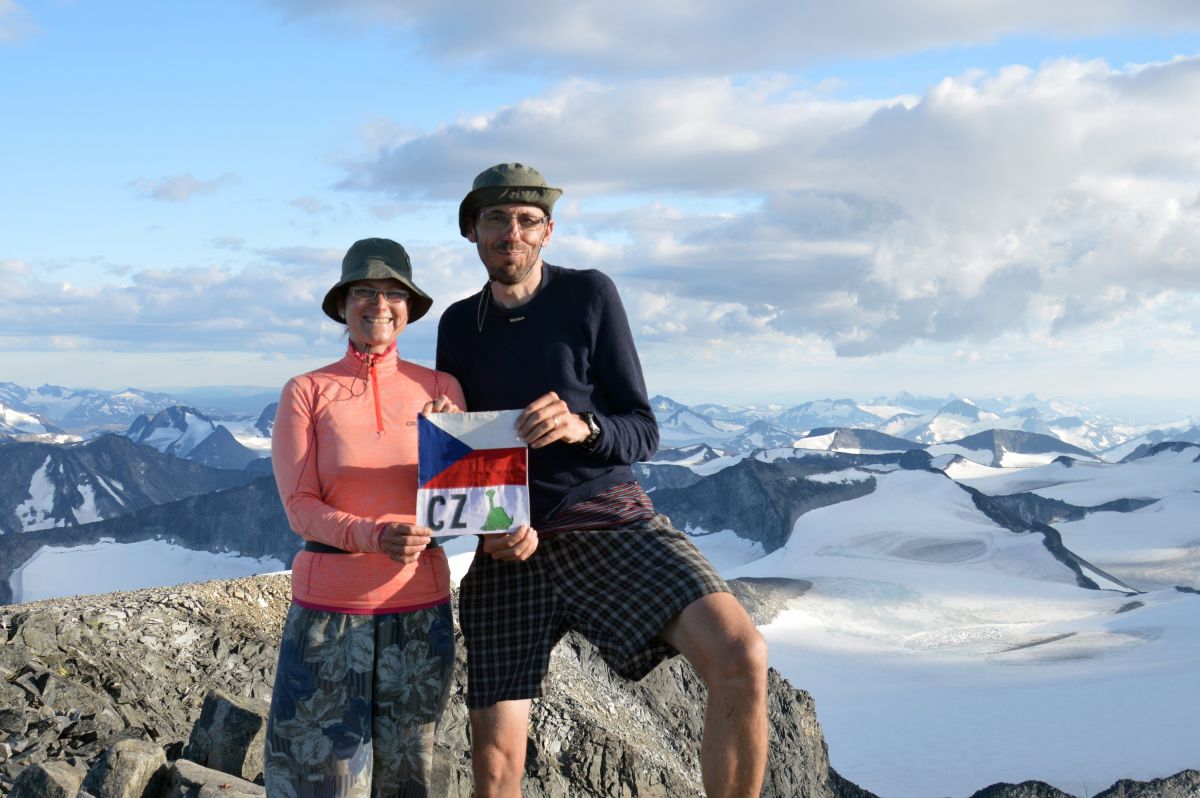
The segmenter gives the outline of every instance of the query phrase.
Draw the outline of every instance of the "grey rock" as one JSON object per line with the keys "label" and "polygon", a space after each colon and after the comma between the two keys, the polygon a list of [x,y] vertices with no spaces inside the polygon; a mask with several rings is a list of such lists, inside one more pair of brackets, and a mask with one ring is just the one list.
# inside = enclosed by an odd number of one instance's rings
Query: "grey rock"
{"label": "grey rock", "polygon": [[859,465],[895,463],[901,455],[872,456],[860,455],[824,454],[781,459],[770,463],[748,458],[686,487],[657,489],[654,493],[654,506],[670,517],[677,528],[696,527],[713,532],[731,528],[739,537],[759,542],[767,554],[786,544],[798,517],[809,511],[869,494],[876,488],[874,477],[850,483],[837,483],[806,478]]}
{"label": "grey rock", "polygon": [[193,727],[188,744],[183,753],[184,759],[253,781],[263,774],[264,742],[269,706],[266,702],[233,696],[221,690],[213,690],[205,697],[199,719]]}
{"label": "grey rock", "polygon": [[21,708],[13,707],[11,705],[0,711],[0,733],[7,735],[23,735],[28,729],[29,722]]}
{"label": "grey rock", "polygon": [[82,787],[97,798],[149,798],[156,795],[165,775],[166,757],[161,747],[151,742],[137,739],[128,738],[119,740],[109,747],[87,774]]}
{"label": "grey rock", "polygon": [[205,767],[185,759],[174,761],[170,769],[167,788],[163,794],[163,798],[251,798],[251,796],[266,796],[266,791],[264,787],[220,771]]}
{"label": "grey rock", "polygon": [[829,448],[835,451],[905,452],[912,450],[926,448],[927,444],[920,443],[869,429],[838,427],[817,427],[810,430],[805,438],[831,436]]}
{"label": "grey rock", "polygon": [[731,591],[750,615],[756,625],[763,626],[772,622],[783,610],[787,609],[790,601],[801,596],[812,588],[812,581],[782,577],[744,577],[728,581]]}
{"label": "grey rock", "polygon": [[651,492],[663,488],[683,488],[688,487],[700,481],[703,477],[687,466],[664,463],[647,464],[643,463],[633,464],[633,470],[638,481],[646,491]]}
{"label": "grey rock", "polygon": [[1141,782],[1129,780],[1120,780],[1106,790],[1097,794],[1094,798],[1200,798],[1200,771],[1189,769],[1161,779],[1154,779],[1148,782]]}
{"label": "grey rock", "polygon": [[258,459],[257,454],[237,441],[225,426],[216,426],[213,432],[191,450],[186,456],[189,460],[215,468],[230,469],[243,469],[250,463]]}
{"label": "grey rock", "polygon": [[957,445],[969,450],[979,451],[983,450],[991,452],[993,456],[992,460],[988,465],[999,467],[1006,452],[1029,454],[1049,454],[1056,453],[1080,460],[1099,461],[1099,457],[1088,451],[1067,443],[1051,435],[1028,431],[999,429],[992,429],[965,437],[956,441],[948,441],[945,445]]}
{"label": "grey rock", "polygon": [[997,783],[978,791],[971,796],[971,798],[1075,798],[1069,794],[1044,782],[1031,780],[1017,784],[1003,783]]}
{"label": "grey rock", "polygon": [[9,798],[75,798],[87,772],[64,761],[49,761],[27,767],[17,778],[8,794]]}
{"label": "grey rock", "polygon": [[261,436],[267,438],[271,437],[278,407],[278,402],[272,402],[263,409],[254,426]]}

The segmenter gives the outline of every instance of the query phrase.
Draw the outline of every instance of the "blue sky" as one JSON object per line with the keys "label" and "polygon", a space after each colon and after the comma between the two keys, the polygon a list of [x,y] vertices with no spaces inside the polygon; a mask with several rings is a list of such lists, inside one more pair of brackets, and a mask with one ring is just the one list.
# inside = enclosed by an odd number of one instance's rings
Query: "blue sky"
{"label": "blue sky", "polygon": [[[344,344],[317,306],[355,239],[386,235],[410,248],[418,283],[436,298],[434,312],[477,289],[484,277],[471,246],[456,235],[455,208],[476,173],[494,162],[532,163],[565,191],[547,261],[611,273],[622,290],[651,389],[688,402],[796,402],[828,396],[870,397],[893,392],[1062,396],[1095,403],[1133,396],[1166,412],[1200,413],[1200,109],[1200,8],[1167,0],[976,3],[791,2],[578,3],[528,9],[460,3],[291,0],[189,4],[0,1],[0,159],[5,177],[0,195],[0,380],[108,388],[281,384],[287,377],[338,357]],[[416,323],[400,341],[406,357],[429,363],[436,326]]]}

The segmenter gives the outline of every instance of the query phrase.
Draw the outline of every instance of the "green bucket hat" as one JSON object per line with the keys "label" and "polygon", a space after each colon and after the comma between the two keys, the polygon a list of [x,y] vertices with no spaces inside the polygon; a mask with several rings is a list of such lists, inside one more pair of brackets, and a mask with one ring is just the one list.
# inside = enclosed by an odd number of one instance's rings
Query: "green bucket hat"
{"label": "green bucket hat", "polygon": [[518,163],[503,163],[488,168],[475,178],[472,189],[460,203],[459,216],[460,233],[466,238],[471,228],[472,220],[479,210],[489,206],[508,203],[533,205],[542,208],[548,216],[552,213],[553,206],[562,193],[561,189],[548,186],[542,175],[534,168]]}
{"label": "green bucket hat", "polygon": [[412,282],[411,276],[412,272],[409,256],[401,245],[389,239],[379,238],[370,238],[356,241],[343,257],[341,278],[326,294],[321,306],[326,315],[343,325],[346,321],[338,315],[338,305],[343,287],[352,282],[376,279],[394,279],[402,283],[410,292],[408,322],[416,321],[428,312],[432,304],[432,299]]}

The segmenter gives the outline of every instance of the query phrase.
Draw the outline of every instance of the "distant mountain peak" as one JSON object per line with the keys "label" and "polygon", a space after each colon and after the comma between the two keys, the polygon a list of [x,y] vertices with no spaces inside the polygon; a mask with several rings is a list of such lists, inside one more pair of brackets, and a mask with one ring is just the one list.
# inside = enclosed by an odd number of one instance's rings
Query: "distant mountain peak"
{"label": "distant mountain peak", "polygon": [[659,394],[650,399],[650,403],[651,409],[657,413],[664,414],[674,413],[682,409],[687,409],[687,406],[669,397]]}
{"label": "distant mountain peak", "polygon": [[218,427],[210,418],[195,408],[184,405],[175,405],[151,414],[143,414],[136,419],[125,434],[135,442],[151,446],[163,452],[180,457],[187,457],[206,438],[213,434]]}

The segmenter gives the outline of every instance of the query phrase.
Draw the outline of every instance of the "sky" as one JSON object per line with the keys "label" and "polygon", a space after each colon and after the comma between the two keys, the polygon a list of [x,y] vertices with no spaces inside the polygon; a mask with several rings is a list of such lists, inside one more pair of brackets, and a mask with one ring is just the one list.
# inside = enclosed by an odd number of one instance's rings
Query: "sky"
{"label": "sky", "polygon": [[1173,414],[1197,413],[1200,377],[1200,5],[1172,0],[843,2],[581,2],[527,7],[413,0],[215,0],[205,4],[0,0],[0,381],[114,389],[246,385],[271,387],[341,355],[342,332],[318,310],[350,243],[370,235],[396,239],[411,252],[416,283],[436,299],[432,314],[403,332],[401,355],[432,366],[438,312],[479,289],[485,275],[472,246],[458,235],[455,210],[476,174],[495,162],[526,162],[562,189],[548,262],[607,272],[620,288],[651,390],[685,402],[794,403],[825,397],[869,398],[901,391],[937,395],[1037,395],[1093,402],[1131,400]]}

